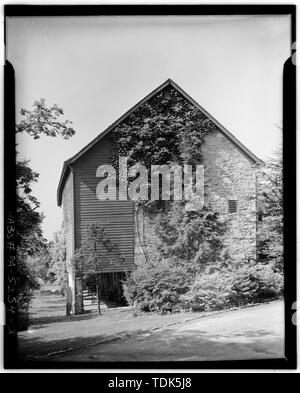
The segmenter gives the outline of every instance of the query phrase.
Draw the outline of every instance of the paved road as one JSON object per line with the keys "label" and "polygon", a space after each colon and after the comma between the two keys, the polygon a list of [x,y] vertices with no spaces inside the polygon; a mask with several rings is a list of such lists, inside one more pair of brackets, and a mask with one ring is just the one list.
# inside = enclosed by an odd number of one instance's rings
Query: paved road
{"label": "paved road", "polygon": [[178,324],[149,333],[142,334],[132,338],[116,341],[70,352],[52,357],[51,360],[60,361],[85,361],[90,362],[95,361],[99,362],[116,361],[197,361],[204,360],[253,359],[282,357],[284,349],[284,303],[279,301],[272,303],[205,317],[201,319]]}

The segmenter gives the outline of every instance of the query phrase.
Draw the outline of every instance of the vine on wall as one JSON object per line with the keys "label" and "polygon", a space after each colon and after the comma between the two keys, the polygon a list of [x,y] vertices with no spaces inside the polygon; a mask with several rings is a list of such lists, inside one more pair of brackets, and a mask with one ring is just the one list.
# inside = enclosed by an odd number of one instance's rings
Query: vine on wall
{"label": "vine on wall", "polygon": [[[127,157],[127,163],[128,167],[140,164],[147,168],[149,177],[150,175],[151,165],[170,165],[174,164],[185,165],[197,165],[202,164],[201,149],[205,135],[217,127],[203,113],[189,102],[175,89],[168,86],[137,109],[120,124],[116,128],[113,132],[114,155],[112,164],[118,170],[119,156]],[[144,211],[160,210],[161,203],[142,200],[138,203]]]}
{"label": "vine on wall", "polygon": [[[151,170],[151,165],[197,165],[202,164],[202,158],[201,151],[205,136],[216,128],[213,122],[209,119],[176,90],[172,87],[168,86],[137,109],[120,124],[113,132],[113,140],[114,148],[113,165],[118,171],[119,156],[126,157],[128,168],[137,164],[142,164],[148,171],[148,193],[150,192],[149,181]],[[166,243],[162,234],[168,227],[167,222],[171,220],[174,215],[178,215],[177,225],[179,225],[195,220],[201,222],[205,221],[202,212],[191,214],[185,211],[185,202],[167,203],[160,201],[151,201],[149,193],[147,198],[135,203],[136,215],[136,227],[141,246],[146,260],[149,264],[150,260],[146,245],[147,241],[140,231],[139,216],[146,214],[151,217],[161,217],[155,224],[155,232],[158,236],[157,251],[163,258],[167,256],[162,250],[171,249],[170,245]],[[218,216],[214,215],[215,221],[218,222]],[[186,247],[186,242],[182,242],[182,247]],[[215,237],[221,235],[216,232]],[[171,196],[172,194],[172,181],[171,183]]]}

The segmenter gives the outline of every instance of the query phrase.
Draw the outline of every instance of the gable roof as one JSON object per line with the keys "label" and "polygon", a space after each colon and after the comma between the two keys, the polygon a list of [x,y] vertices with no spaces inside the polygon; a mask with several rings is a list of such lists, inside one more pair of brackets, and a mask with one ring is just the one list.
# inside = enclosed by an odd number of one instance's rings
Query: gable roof
{"label": "gable roof", "polygon": [[57,191],[57,203],[60,207],[62,200],[62,193],[65,181],[70,169],[70,165],[76,161],[110,132],[137,109],[146,102],[166,87],[171,86],[175,89],[193,105],[197,108],[215,124],[221,133],[222,133],[235,145],[255,164],[262,164],[263,162],[248,149],[232,134],[201,106],[172,80],[170,78],[147,95],[118,119],[107,128],[88,144],[76,154],[72,157],[64,162],[62,171]]}

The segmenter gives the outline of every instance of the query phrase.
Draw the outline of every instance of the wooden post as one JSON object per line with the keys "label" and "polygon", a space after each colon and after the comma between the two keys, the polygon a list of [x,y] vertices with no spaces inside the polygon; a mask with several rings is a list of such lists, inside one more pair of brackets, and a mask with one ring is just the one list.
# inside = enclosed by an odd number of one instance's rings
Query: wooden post
{"label": "wooden post", "polygon": [[99,273],[98,272],[96,279],[96,288],[97,298],[98,314],[101,315],[101,309],[100,305],[101,299],[101,282],[100,277],[101,277]]}

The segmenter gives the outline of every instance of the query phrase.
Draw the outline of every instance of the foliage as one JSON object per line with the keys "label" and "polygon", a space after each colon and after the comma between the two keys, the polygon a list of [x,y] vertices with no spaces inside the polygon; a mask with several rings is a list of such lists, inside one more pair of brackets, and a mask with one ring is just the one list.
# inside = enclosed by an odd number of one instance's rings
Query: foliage
{"label": "foliage", "polygon": [[[174,309],[181,306],[199,310],[213,310],[276,298],[282,293],[283,281],[280,268],[282,252],[282,190],[281,163],[273,160],[263,169],[259,186],[259,195],[262,201],[264,218],[260,233],[264,252],[267,256],[267,264],[255,263],[251,265],[233,265],[222,242],[227,229],[227,222],[209,206],[197,211],[186,210],[185,202],[164,203],[140,200],[139,207],[151,218],[156,217],[155,232],[157,239],[156,245],[159,255],[155,263],[147,255],[143,246],[144,241],[140,242],[148,263],[137,267],[136,271],[127,277],[124,283],[124,289],[127,300],[144,310],[157,310]],[[113,133],[115,154],[114,161],[115,169],[119,155],[127,157],[129,167],[138,163],[144,165],[149,170],[152,165],[193,164],[202,164],[201,150],[205,135],[214,129],[213,123],[175,90],[169,87],[164,90],[142,105],[117,127]]]}
{"label": "foliage", "polygon": [[179,296],[187,291],[190,280],[190,276],[184,268],[179,266],[175,267],[167,261],[163,261],[162,263],[156,264],[153,263],[140,265],[135,271],[131,273],[123,283],[124,295],[129,304],[133,304],[138,308],[144,311],[158,311],[163,312],[175,309],[179,300]]}
{"label": "foliage", "polygon": [[252,303],[258,303],[277,298],[282,294],[283,288],[283,278],[281,274],[274,272],[271,266],[259,263],[250,265],[244,263],[239,266],[233,266],[230,268],[218,270],[211,274],[207,273],[199,274],[188,292],[181,297],[182,308],[190,308],[195,311],[202,311],[217,310]]}
{"label": "foliage", "polygon": [[128,165],[133,165],[139,163],[149,168],[152,163],[157,165],[170,163],[175,159],[178,163],[195,164],[199,163],[200,159],[200,154],[203,137],[209,130],[214,127],[213,123],[208,119],[196,108],[185,99],[179,92],[169,86],[139,107],[116,128],[114,132],[115,147],[118,155],[128,157]]}
{"label": "foliage", "polygon": [[28,259],[33,257],[34,254],[39,253],[45,249],[45,240],[43,239],[41,225],[43,217],[41,213],[35,210],[39,207],[39,203],[32,193],[31,184],[37,180],[38,176],[29,166],[27,161],[18,161],[16,168],[16,182],[17,186],[16,205],[16,230],[17,262],[17,299],[18,313],[17,324],[19,330],[27,328],[29,321],[28,309],[33,295],[34,290],[38,288],[38,283],[34,271],[28,262]]}
{"label": "foliage", "polygon": [[185,266],[190,273],[194,274],[208,265],[214,265],[221,262],[225,263],[227,257],[225,253],[225,248],[222,240],[227,228],[227,223],[224,219],[220,218],[219,214],[208,207],[203,207],[203,209],[195,211],[189,211],[185,210],[181,203],[173,203],[169,211],[160,217],[156,225],[156,232],[159,238],[158,249],[163,258],[170,258],[177,264]]}
{"label": "foliage", "polygon": [[87,226],[82,242],[81,247],[77,249],[71,261],[72,264],[76,271],[76,275],[88,280],[93,280],[96,285],[96,290],[99,316],[101,314],[100,306],[101,292],[100,277],[102,270],[103,264],[113,264],[117,262],[123,263],[123,258],[120,254],[118,247],[111,241],[106,229],[97,223]]}
{"label": "foliage", "polygon": [[23,253],[27,253],[28,255],[32,255],[43,246],[45,242],[42,236],[41,224],[43,219],[43,215],[37,211],[40,205],[37,199],[32,194],[32,183],[37,182],[38,178],[38,174],[31,169],[27,161],[23,160],[17,162],[16,169],[16,184],[17,188],[16,203],[16,215],[17,219],[16,232],[16,240],[18,247]]}
{"label": "foliage", "polygon": [[70,126],[72,122],[68,120],[61,120],[61,117],[64,113],[62,108],[55,104],[47,108],[44,97],[34,102],[32,111],[21,108],[20,113],[23,118],[16,127],[16,133],[25,132],[31,136],[35,139],[39,139],[43,135],[54,137],[59,136],[63,137],[64,139],[68,139],[74,135],[75,133],[74,129]]}
{"label": "foliage", "polygon": [[49,273],[53,275],[55,284],[58,285],[62,293],[64,293],[68,285],[68,276],[66,256],[66,242],[65,237],[63,231],[59,231],[54,234],[54,241],[49,243],[49,250],[51,261],[49,268]]}
{"label": "foliage", "polygon": [[234,264],[226,267],[222,266],[217,269],[207,269],[194,276],[182,265],[174,266],[173,261],[167,260],[158,263],[140,264],[135,271],[128,275],[123,284],[124,294],[128,303],[143,311],[174,311],[190,309],[194,311],[206,311],[219,310],[254,303],[260,303],[279,298],[283,291],[283,275],[273,270],[271,265],[266,265],[261,263],[245,264]]}
{"label": "foliage", "polygon": [[283,271],[283,201],[282,178],[282,161],[281,157],[278,153],[274,158],[268,161],[259,174],[258,189],[258,199],[260,207],[260,220],[258,223],[259,254],[262,259],[272,263],[275,269],[281,272]]}
{"label": "foliage", "polygon": [[85,277],[100,274],[103,266],[103,264],[113,264],[117,261],[123,261],[117,246],[112,242],[107,232],[106,228],[96,223],[94,223],[86,227],[81,246],[80,248],[76,250],[74,257],[72,262],[78,275]]}
{"label": "foliage", "polygon": [[49,278],[49,271],[51,263],[51,257],[48,245],[44,245],[46,246],[40,250],[36,253],[32,255],[27,257],[27,263],[31,270],[33,271],[36,278],[43,282],[45,282],[50,279]]}
{"label": "foliage", "polygon": [[[117,170],[119,156],[127,157],[127,166],[133,166],[140,163],[150,171],[151,165],[166,165],[170,167],[174,164],[185,165],[197,165],[202,163],[201,151],[204,138],[208,132],[216,129],[215,125],[197,108],[193,105],[174,88],[168,86],[137,109],[113,130],[114,149],[115,153],[113,163]],[[217,214],[213,212],[208,208],[202,211],[194,212],[187,212],[184,203],[162,203],[162,201],[154,201],[143,198],[136,203],[136,217],[140,210],[152,217],[160,213],[160,220],[156,228],[160,241],[158,248],[163,258],[174,257],[182,263],[188,261],[190,269],[197,269],[206,261],[213,263],[217,260],[222,248],[220,238],[225,231],[225,224],[221,222]],[[141,244],[146,259],[149,260],[146,247]],[[140,239],[144,235],[139,235]],[[173,185],[171,181],[171,189]]]}
{"label": "foliage", "polygon": [[[178,91],[171,87],[167,87],[138,108],[119,125],[113,130],[114,150],[113,166],[117,169],[119,156],[127,157],[127,162],[128,166],[133,166],[137,164],[141,164],[150,171],[151,165],[163,165],[184,164],[195,165],[201,163],[201,148],[205,134],[216,127],[206,116],[183,97]],[[159,211],[162,205],[157,201],[145,200],[140,200],[139,203],[144,211]]]}
{"label": "foliage", "polygon": [[[36,255],[41,255],[45,252],[46,244],[42,232],[41,224],[43,220],[43,214],[38,211],[40,204],[36,197],[32,193],[32,184],[37,182],[39,175],[29,167],[29,161],[23,160],[17,160],[16,165],[16,187],[17,191],[16,202],[16,239],[18,266],[17,267],[17,283],[18,291],[17,296],[19,329],[28,325],[29,320],[28,311],[33,292],[38,287],[34,270],[30,267],[28,259]],[[16,133],[26,133],[36,139],[43,135],[54,137],[58,135],[66,139],[70,138],[75,132],[70,126],[71,122],[67,120],[62,121],[63,110],[56,105],[48,108],[45,103],[45,98],[34,102],[34,108],[31,112],[22,108],[20,112],[22,119],[16,126]]]}
{"label": "foliage", "polygon": [[[170,204],[170,208],[165,212],[160,212],[155,218],[154,231],[149,230],[146,241],[154,245],[154,250],[145,258],[146,264],[138,264],[135,272],[126,279],[124,283],[125,296],[129,302],[134,300],[141,309],[157,309],[161,311],[166,308],[174,308],[180,292],[180,287],[185,288],[183,292],[189,288],[195,278],[196,274],[208,269],[212,270],[220,268],[226,268],[231,262],[229,255],[223,241],[227,228],[227,221],[209,207],[196,211],[185,210],[184,202]],[[173,287],[173,279],[176,272],[176,280],[180,283],[179,288]],[[163,295],[159,295],[159,289],[163,290]],[[161,281],[166,288],[161,288]]]}
{"label": "foliage", "polygon": [[36,279],[35,275],[33,271],[28,264],[24,255],[18,252],[17,255],[18,259],[17,268],[17,323],[17,330],[23,330],[27,329],[29,322],[29,306],[35,290],[39,288],[39,285]]}

